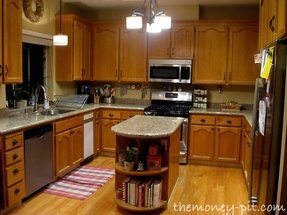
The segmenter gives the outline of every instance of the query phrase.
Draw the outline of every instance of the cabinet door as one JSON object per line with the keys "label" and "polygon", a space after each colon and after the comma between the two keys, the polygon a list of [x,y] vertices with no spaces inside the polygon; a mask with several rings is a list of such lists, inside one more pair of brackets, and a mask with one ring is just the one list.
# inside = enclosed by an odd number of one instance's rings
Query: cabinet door
{"label": "cabinet door", "polygon": [[4,69],[4,83],[21,83],[22,81],[22,0],[3,0],[3,42],[4,40],[3,46],[4,52],[3,50],[4,63],[3,61]]}
{"label": "cabinet door", "polygon": [[71,165],[74,167],[78,166],[83,159],[83,146],[84,148],[83,141],[83,126],[80,126],[75,128],[70,131],[71,139],[72,139],[71,142]]}
{"label": "cabinet door", "polygon": [[82,67],[83,69],[82,80],[90,80],[91,78],[91,51],[92,29],[90,25],[88,24],[84,24],[83,29],[83,41],[82,60]]}
{"label": "cabinet door", "polygon": [[196,27],[195,32],[195,55],[194,59],[195,67],[193,75],[193,84],[225,84],[227,64],[227,56],[228,34],[228,30],[226,26],[220,26],[214,25],[212,26],[200,26]]}
{"label": "cabinet door", "polygon": [[192,59],[193,57],[194,31],[194,27],[190,25],[182,25],[178,24],[173,26],[171,32],[171,56],[172,58],[185,59]]}
{"label": "cabinet door", "polygon": [[164,59],[169,58],[170,56],[170,30],[166,30],[156,34],[149,34],[149,58]]}
{"label": "cabinet door", "polygon": [[70,130],[63,132],[56,135],[55,150],[56,158],[56,176],[61,176],[68,172],[70,168],[71,165],[70,160],[70,152],[71,154],[70,145],[71,139],[70,134]]}
{"label": "cabinet door", "polygon": [[214,127],[212,126],[190,125],[189,143],[189,159],[206,160],[213,160],[214,142]]}
{"label": "cabinet door", "polygon": [[254,53],[257,53],[258,47],[258,26],[231,26],[229,32],[229,49],[228,56],[229,54],[228,63],[227,76],[228,76],[227,80],[227,84],[248,85],[255,85],[255,80],[259,75],[259,69],[258,65],[254,63]]}
{"label": "cabinet door", "polygon": [[93,80],[102,81],[116,81],[118,78],[118,74],[119,64],[118,66],[119,58],[119,27],[116,25],[96,25],[93,29]]}
{"label": "cabinet door", "polygon": [[[1,26],[0,29],[0,84],[3,83],[3,74],[4,76],[3,71],[3,44],[2,46],[3,41],[2,37],[3,37],[2,33],[3,33],[2,23],[3,19],[1,14],[0,19]],[[3,7],[2,3],[1,2],[0,5],[0,10],[3,15],[2,11]]]}
{"label": "cabinet door", "polygon": [[116,140],[116,135],[115,133],[111,131],[111,127],[115,125],[120,122],[120,120],[116,120],[102,119],[102,138],[101,147],[101,151],[106,152],[115,152]]}
{"label": "cabinet door", "polygon": [[97,155],[100,150],[101,133],[101,120],[97,119],[99,120],[95,120],[94,125],[94,154]]}
{"label": "cabinet door", "polygon": [[74,20],[74,39],[73,41],[74,47],[73,64],[74,62],[73,80],[82,80],[83,68],[83,30],[84,26],[83,26],[82,22],[78,20]]}
{"label": "cabinet door", "polygon": [[147,78],[147,35],[145,29],[137,30],[129,30],[125,28],[121,28],[120,63],[120,81],[139,82],[146,82]]}
{"label": "cabinet door", "polygon": [[276,16],[275,24],[276,26],[275,38],[278,39],[282,37],[286,32],[287,23],[286,18],[286,14],[287,8],[286,0],[276,0],[275,12]]}
{"label": "cabinet door", "polygon": [[242,128],[230,127],[218,127],[216,128],[215,141],[215,161],[234,162],[239,162],[240,145],[241,129]]}

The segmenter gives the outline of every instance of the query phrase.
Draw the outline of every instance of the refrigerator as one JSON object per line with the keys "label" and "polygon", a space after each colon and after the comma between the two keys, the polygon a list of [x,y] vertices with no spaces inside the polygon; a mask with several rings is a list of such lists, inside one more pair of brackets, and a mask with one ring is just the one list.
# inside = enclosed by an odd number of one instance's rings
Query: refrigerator
{"label": "refrigerator", "polygon": [[[254,96],[253,116],[252,127],[251,161],[251,165],[249,181],[249,200],[251,204],[266,205],[276,204],[278,185],[278,181],[281,149],[284,105],[286,74],[286,48],[287,50],[286,41],[279,41],[261,52],[261,69],[260,76],[256,80]],[[274,211],[269,214],[275,213]]]}

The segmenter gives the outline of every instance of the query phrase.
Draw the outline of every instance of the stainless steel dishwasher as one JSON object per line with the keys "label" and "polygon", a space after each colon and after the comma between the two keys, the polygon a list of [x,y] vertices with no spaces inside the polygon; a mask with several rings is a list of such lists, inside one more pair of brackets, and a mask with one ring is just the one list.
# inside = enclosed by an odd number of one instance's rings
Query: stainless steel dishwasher
{"label": "stainless steel dishwasher", "polygon": [[25,142],[25,173],[26,193],[26,197],[48,184],[52,182],[54,178],[53,175],[53,126],[51,124],[39,127],[38,127],[24,132]]}

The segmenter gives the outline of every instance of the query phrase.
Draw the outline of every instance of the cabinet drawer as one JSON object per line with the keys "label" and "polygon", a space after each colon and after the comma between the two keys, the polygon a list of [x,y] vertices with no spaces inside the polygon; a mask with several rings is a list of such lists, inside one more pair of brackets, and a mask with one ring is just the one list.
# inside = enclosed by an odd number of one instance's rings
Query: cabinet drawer
{"label": "cabinet drawer", "polygon": [[229,117],[223,116],[220,116],[216,117],[216,124],[222,126],[241,126],[241,117]]}
{"label": "cabinet drawer", "polygon": [[121,117],[121,111],[113,110],[103,110],[102,113],[102,118],[113,119],[120,119]]}
{"label": "cabinet drawer", "polygon": [[23,199],[25,195],[25,187],[24,180],[21,181],[13,186],[7,189],[7,201],[8,207],[9,207],[20,201],[21,201],[22,197]]}
{"label": "cabinet drawer", "polygon": [[143,112],[141,111],[122,111],[121,114],[121,119],[124,120],[125,120],[132,117],[136,115],[143,115]]}
{"label": "cabinet drawer", "polygon": [[20,147],[5,153],[5,165],[8,166],[19,161],[23,160],[24,156],[24,154],[23,147]]}
{"label": "cabinet drawer", "polygon": [[6,177],[7,185],[8,187],[24,179],[24,162],[22,161],[16,164],[6,168]]}
{"label": "cabinet drawer", "polygon": [[73,117],[59,121],[55,123],[55,132],[57,133],[73,128],[78,126],[83,125],[83,115],[80,115]]}
{"label": "cabinet drawer", "polygon": [[16,133],[8,135],[5,136],[5,140],[4,144],[5,146],[5,150],[7,151],[12,149],[23,145],[24,140],[23,136],[23,132],[20,132]]}
{"label": "cabinet drawer", "polygon": [[215,117],[210,115],[192,115],[191,118],[191,123],[194,124],[199,124],[210,125],[214,125],[215,123]]}

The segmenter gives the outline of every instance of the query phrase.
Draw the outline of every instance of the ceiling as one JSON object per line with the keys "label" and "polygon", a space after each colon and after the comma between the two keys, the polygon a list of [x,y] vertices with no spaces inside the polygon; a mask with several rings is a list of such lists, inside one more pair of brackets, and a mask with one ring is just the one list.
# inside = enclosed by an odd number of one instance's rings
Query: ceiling
{"label": "ceiling", "polygon": [[[258,4],[259,0],[157,0],[157,2],[159,6],[164,5],[188,5],[213,6],[217,6],[222,5],[226,6],[237,5],[254,5]],[[124,7],[138,7],[142,6],[143,0],[63,0],[64,3],[68,3],[72,5],[78,6],[80,5],[84,7],[93,8],[103,8]]]}

